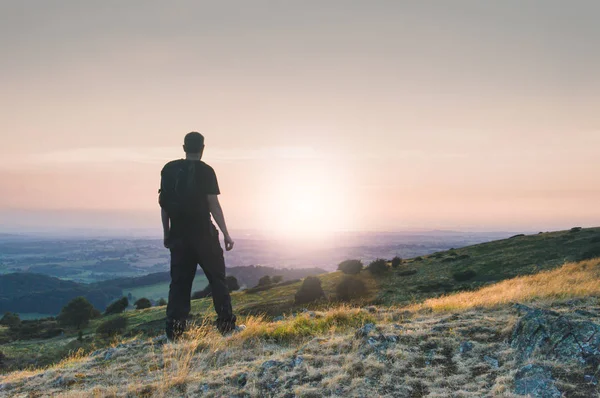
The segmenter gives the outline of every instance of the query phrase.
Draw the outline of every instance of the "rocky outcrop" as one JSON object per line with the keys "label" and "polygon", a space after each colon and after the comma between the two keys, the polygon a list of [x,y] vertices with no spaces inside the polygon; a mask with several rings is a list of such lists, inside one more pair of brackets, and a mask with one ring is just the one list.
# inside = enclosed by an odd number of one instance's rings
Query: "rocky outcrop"
{"label": "rocky outcrop", "polygon": [[519,362],[534,358],[557,360],[563,362],[576,362],[589,365],[600,364],[600,325],[584,319],[578,319],[551,311],[531,308],[517,303],[516,307],[520,312],[525,314],[518,322],[513,332],[511,345],[517,353]]}
{"label": "rocky outcrop", "polygon": [[521,395],[528,395],[534,398],[560,398],[562,395],[555,385],[555,381],[552,377],[551,369],[548,367],[534,364],[530,364],[523,367],[516,373],[514,382],[515,386],[514,393]]}
{"label": "rocky outcrop", "polygon": [[[539,364],[535,362],[551,361],[586,368],[592,371],[600,366],[600,325],[590,321],[588,317],[562,314],[552,311],[532,308],[516,303],[515,308],[523,315],[513,330],[511,342],[511,347],[515,350],[517,362],[522,366],[517,372],[514,379],[514,393],[539,398],[547,398],[561,397],[563,393],[557,388],[552,367]],[[592,376],[587,375],[579,382],[593,385]],[[532,362],[527,364],[523,366],[524,362]]]}

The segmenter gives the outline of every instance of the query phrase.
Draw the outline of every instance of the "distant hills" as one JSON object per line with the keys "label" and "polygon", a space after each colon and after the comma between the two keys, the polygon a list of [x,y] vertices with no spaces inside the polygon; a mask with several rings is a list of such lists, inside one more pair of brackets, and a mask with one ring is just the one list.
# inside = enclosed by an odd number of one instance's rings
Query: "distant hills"
{"label": "distant hills", "polygon": [[[85,296],[97,309],[104,310],[109,303],[115,299],[124,295],[124,289],[154,285],[171,281],[169,272],[159,272],[137,277],[120,278],[89,284],[79,283],[41,274],[31,273],[13,273],[0,276],[0,314],[7,312],[53,314],[58,314],[63,306],[70,300],[79,296]],[[227,269],[228,274],[236,277],[241,285],[247,287],[254,287],[260,278],[266,275],[281,275],[286,280],[300,279],[310,275],[325,274],[325,270],[319,268],[283,269],[253,265],[245,267],[235,267]]]}
{"label": "distant hills", "polygon": [[82,284],[40,274],[28,273],[13,273],[5,275],[0,275],[0,313],[9,312],[50,314],[57,314],[68,301],[78,296],[85,296],[96,308],[104,309],[113,299],[121,294],[121,288],[108,286],[102,287]]}

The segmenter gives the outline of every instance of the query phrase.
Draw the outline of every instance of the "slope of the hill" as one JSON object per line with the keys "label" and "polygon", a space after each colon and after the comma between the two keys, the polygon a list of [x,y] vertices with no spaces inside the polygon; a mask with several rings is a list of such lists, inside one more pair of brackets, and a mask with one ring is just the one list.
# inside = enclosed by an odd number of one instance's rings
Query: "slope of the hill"
{"label": "slope of the hill", "polygon": [[464,290],[472,290],[488,284],[521,275],[527,275],[554,268],[570,261],[578,261],[600,256],[600,228],[574,229],[565,231],[542,233],[526,236],[520,235],[507,239],[455,249],[405,261],[397,272],[390,277],[382,279],[379,302],[386,304],[403,304],[420,301],[433,296]]}
{"label": "slope of the hill", "polygon": [[559,268],[494,284],[477,291],[457,294],[430,300],[417,307],[375,307],[353,308],[341,306],[324,311],[306,312],[275,322],[259,317],[246,317],[247,329],[224,339],[209,325],[201,325],[189,332],[184,340],[175,344],[164,344],[163,340],[141,337],[126,339],[87,355],[76,355],[50,368],[9,373],[0,377],[0,395],[13,397],[46,396],[79,397],[83,396],[148,397],[160,396],[315,397],[329,396],[434,397],[530,396],[535,397],[600,397],[597,373],[600,355],[600,312],[597,305],[600,294],[600,258],[576,263],[569,263]]}
{"label": "slope of the hill", "polygon": [[[404,305],[419,304],[425,300],[456,291],[470,291],[519,274],[526,275],[542,270],[551,270],[567,261],[592,256],[597,252],[600,257],[600,228],[556,232],[517,237],[433,254],[420,259],[408,259],[397,269],[391,269],[382,276],[374,276],[366,270],[357,275],[368,287],[367,295],[348,304],[355,306],[374,305]],[[108,316],[93,321],[83,332],[85,338],[82,344],[72,341],[78,333],[67,331],[65,335],[54,339],[14,341],[0,347],[12,360],[7,361],[12,369],[27,366],[44,366],[54,363],[80,347],[86,350],[92,350],[107,343],[94,338],[95,329],[103,322],[116,316]],[[281,315],[301,312],[305,306],[294,306],[294,296],[300,285],[300,281],[257,292],[233,292],[232,297],[235,312],[242,317],[252,315],[266,315],[268,319]],[[127,311],[124,315],[128,321],[128,335],[142,333],[150,337],[163,333],[165,310],[164,306],[138,311]],[[307,306],[312,310],[325,310],[338,305],[335,288],[345,276],[339,272],[319,275],[328,300]],[[197,320],[213,319],[212,299],[192,300],[192,312]],[[457,281],[452,274],[471,270],[470,279]],[[0,328],[0,339],[3,334]]]}

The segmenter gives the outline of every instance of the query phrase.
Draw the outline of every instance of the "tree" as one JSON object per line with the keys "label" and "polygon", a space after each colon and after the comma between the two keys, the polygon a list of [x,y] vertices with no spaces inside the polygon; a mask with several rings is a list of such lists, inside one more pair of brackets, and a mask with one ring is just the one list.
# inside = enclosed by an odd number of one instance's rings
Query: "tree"
{"label": "tree", "polygon": [[116,314],[124,312],[127,307],[129,306],[129,302],[127,297],[122,297],[122,298],[114,302],[107,307],[105,311],[105,315]]}
{"label": "tree", "polygon": [[236,291],[240,289],[240,287],[237,278],[234,276],[227,276],[226,278],[226,282],[229,292]]}
{"label": "tree", "polygon": [[0,320],[0,325],[8,326],[10,328],[14,328],[19,326],[21,322],[19,315],[16,313],[6,312],[2,318]]}
{"label": "tree", "polygon": [[367,268],[372,274],[376,275],[380,275],[384,273],[388,270],[388,268],[386,260],[382,259],[376,259],[375,261],[371,262]]}
{"label": "tree", "polygon": [[363,265],[362,261],[354,259],[350,260],[346,260],[342,262],[338,265],[338,270],[339,270],[346,274],[358,274],[363,269]]}
{"label": "tree", "polygon": [[269,275],[264,275],[266,276],[261,277],[258,282],[258,286],[267,286],[273,284]]}
{"label": "tree", "polygon": [[401,265],[403,261],[401,257],[396,256],[392,259],[391,264],[392,268],[397,268]]}
{"label": "tree", "polygon": [[160,298],[157,303],[156,306],[163,306],[167,305],[167,301],[163,298]]}
{"label": "tree", "polygon": [[310,277],[305,278],[302,284],[299,289],[295,295],[295,304],[304,304],[312,302],[320,299],[325,298],[325,294],[322,288],[321,282],[319,278],[312,276],[308,276]]}
{"label": "tree", "polygon": [[339,283],[336,287],[336,295],[339,300],[346,301],[363,296],[367,293],[367,288],[364,282],[361,280],[351,276],[345,276]]}
{"label": "tree", "polygon": [[145,298],[139,298],[134,304],[136,308],[136,310],[147,309],[145,308],[150,308],[152,305],[149,299]]}
{"label": "tree", "polygon": [[88,324],[94,313],[94,306],[85,298],[81,296],[75,298],[63,307],[57,318],[58,322],[63,325],[69,327],[74,327],[78,329]]}
{"label": "tree", "polygon": [[281,275],[276,275],[272,277],[271,280],[272,283],[275,284],[279,283],[283,281],[283,276]]}

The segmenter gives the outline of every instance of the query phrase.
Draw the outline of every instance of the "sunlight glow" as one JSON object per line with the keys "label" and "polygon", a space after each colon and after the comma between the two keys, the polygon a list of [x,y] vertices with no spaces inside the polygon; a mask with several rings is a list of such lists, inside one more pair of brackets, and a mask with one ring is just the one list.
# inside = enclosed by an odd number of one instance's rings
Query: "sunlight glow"
{"label": "sunlight glow", "polygon": [[330,176],[325,172],[326,168],[322,168],[300,165],[278,173],[274,177],[274,187],[269,196],[267,205],[265,209],[270,215],[264,219],[269,223],[264,227],[282,237],[298,240],[320,240],[325,238],[334,231],[346,228],[348,224],[348,210],[344,196],[342,181],[336,180],[333,172]]}

